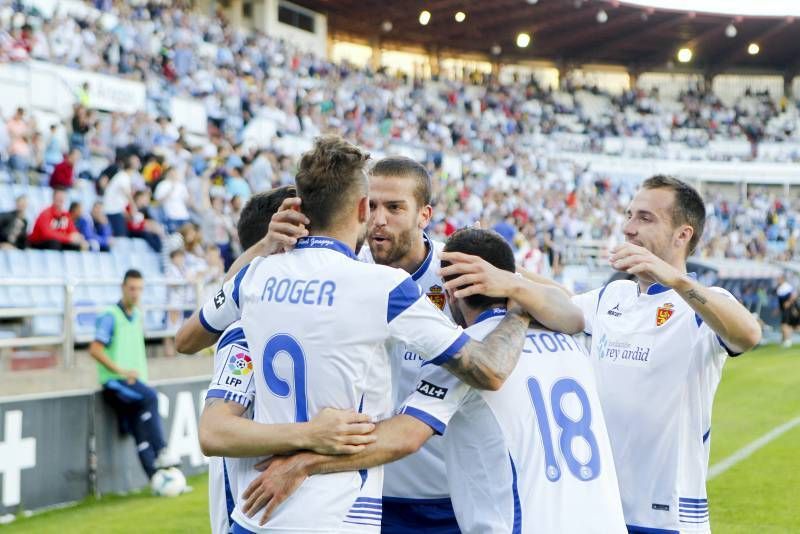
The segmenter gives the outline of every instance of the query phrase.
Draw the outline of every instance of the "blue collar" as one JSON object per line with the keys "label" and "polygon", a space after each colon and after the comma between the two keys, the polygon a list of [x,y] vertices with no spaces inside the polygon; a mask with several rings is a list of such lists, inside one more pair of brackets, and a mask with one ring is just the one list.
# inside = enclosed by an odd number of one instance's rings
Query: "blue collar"
{"label": "blue collar", "polygon": [[[670,290],[673,288],[658,283],[654,283],[647,288],[646,295],[654,295],[662,293]],[[692,279],[697,280],[697,274],[693,272],[687,273]],[[639,287],[637,282],[637,292],[641,293],[640,292]]]}
{"label": "blue collar", "polygon": [[124,316],[129,320],[127,321],[133,321],[136,315],[137,311],[135,307],[133,311],[129,316],[125,309],[123,305],[121,300],[117,302],[117,305],[122,312]]}
{"label": "blue collar", "polygon": [[295,249],[323,248],[332,250],[341,253],[350,258],[355,260],[357,257],[351,248],[342,242],[333,238],[322,236],[307,236],[309,237],[300,238],[295,245]]}
{"label": "blue collar", "polygon": [[412,279],[416,281],[423,276],[423,275],[427,270],[432,260],[433,256],[433,251],[434,247],[427,234],[423,233],[423,237],[425,245],[427,249],[427,254],[424,260],[417,270],[411,275]]}
{"label": "blue collar", "polygon": [[474,321],[473,325],[494,317],[505,316],[507,311],[505,307],[495,307],[482,311]]}

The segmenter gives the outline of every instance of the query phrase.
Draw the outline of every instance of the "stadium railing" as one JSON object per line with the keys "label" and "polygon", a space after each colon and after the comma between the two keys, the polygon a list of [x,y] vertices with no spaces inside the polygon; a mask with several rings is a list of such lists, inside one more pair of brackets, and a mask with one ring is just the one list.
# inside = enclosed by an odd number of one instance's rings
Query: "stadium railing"
{"label": "stadium railing", "polygon": [[[115,278],[74,278],[65,280],[60,278],[1,278],[0,289],[8,299],[0,309],[0,320],[24,323],[29,318],[32,322],[43,319],[47,322],[31,329],[32,334],[19,336],[8,330],[0,331],[0,361],[5,349],[57,346],[61,346],[62,364],[66,369],[75,366],[75,344],[87,344],[94,339],[94,325],[96,317],[115,301],[111,299],[80,300],[76,298],[79,289],[98,290],[103,287],[117,287],[121,282]],[[168,298],[160,299],[145,298],[140,308],[142,314],[146,339],[159,339],[174,336],[178,327],[170,325],[167,312],[191,312],[202,299],[204,289],[202,283],[192,284],[185,281],[162,278],[147,278],[148,286],[166,289],[183,287],[191,290],[194,298],[192,303],[172,304]],[[34,302],[13,298],[12,292],[24,288],[44,290],[53,289],[60,294],[48,302]]]}

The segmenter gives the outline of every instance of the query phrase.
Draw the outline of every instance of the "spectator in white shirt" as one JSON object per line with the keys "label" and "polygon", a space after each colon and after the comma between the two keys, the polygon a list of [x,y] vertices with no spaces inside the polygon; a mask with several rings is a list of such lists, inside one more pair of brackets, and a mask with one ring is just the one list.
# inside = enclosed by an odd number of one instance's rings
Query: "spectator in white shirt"
{"label": "spectator in white shirt", "polygon": [[128,233],[126,221],[126,207],[131,206],[132,216],[138,212],[133,196],[132,178],[134,173],[138,172],[140,165],[139,156],[131,155],[126,158],[122,169],[113,176],[106,187],[103,199],[103,207],[113,231],[115,237],[126,237]]}
{"label": "spectator in white shirt", "polygon": [[166,222],[167,232],[172,233],[189,221],[190,217],[189,207],[190,195],[182,173],[178,172],[175,168],[170,168],[165,171],[163,180],[156,186],[154,195],[156,200],[161,206],[163,210]]}

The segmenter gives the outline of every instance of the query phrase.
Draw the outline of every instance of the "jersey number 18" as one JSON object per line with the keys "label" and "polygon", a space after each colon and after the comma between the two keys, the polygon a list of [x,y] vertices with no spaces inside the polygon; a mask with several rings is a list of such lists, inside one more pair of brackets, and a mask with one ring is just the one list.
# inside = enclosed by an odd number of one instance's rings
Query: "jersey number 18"
{"label": "jersey number 18", "polygon": [[[562,378],[552,385],[550,397],[550,406],[554,420],[560,429],[559,448],[570,472],[581,481],[589,481],[597,478],[600,472],[600,458],[596,439],[591,429],[591,409],[586,392],[578,382],[570,378]],[[543,443],[546,467],[546,477],[553,483],[561,478],[561,469],[555,455],[552,434],[545,402],[539,382],[534,377],[529,377],[527,382],[528,390],[535,414]],[[565,413],[562,404],[563,396],[573,392],[577,397],[581,406],[581,417],[575,420]],[[581,438],[589,445],[590,455],[586,463],[581,462],[574,454],[572,446],[574,438]]]}

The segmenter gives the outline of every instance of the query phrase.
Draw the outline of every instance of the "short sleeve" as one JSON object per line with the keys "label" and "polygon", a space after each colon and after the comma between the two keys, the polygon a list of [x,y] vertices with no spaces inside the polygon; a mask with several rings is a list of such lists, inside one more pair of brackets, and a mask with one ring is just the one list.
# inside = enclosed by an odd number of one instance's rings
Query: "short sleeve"
{"label": "short sleeve", "polygon": [[596,316],[600,298],[601,298],[606,286],[602,286],[604,287],[577,295],[574,295],[571,300],[582,311],[584,318],[584,333],[591,336],[593,332],[593,324]]}
{"label": "short sleeve", "polygon": [[[700,330],[700,333],[706,346],[711,347],[712,352],[723,355],[726,354],[733,357],[740,355],[742,353],[733,350],[727,346],[720,336],[709,327],[702,319],[699,314],[695,313],[695,320]],[[718,287],[708,287],[709,290],[720,294],[731,300],[738,302],[735,296],[725,289]]]}
{"label": "short sleeve", "polygon": [[429,299],[424,297],[422,290],[410,277],[407,277],[389,293],[386,319],[392,339],[410,346],[425,359],[427,364],[441,365],[453,357],[470,338],[434,305]]}
{"label": "short sleeve", "polygon": [[253,365],[248,345],[241,326],[233,329],[228,330],[218,343],[214,358],[214,373],[206,395],[206,399],[219,398],[235,402],[246,408],[250,408],[255,396]]}
{"label": "short sleeve", "polygon": [[462,403],[472,388],[444,369],[437,366],[422,366],[414,392],[406,400],[400,409],[400,413],[414,417],[431,427],[435,433],[441,435],[445,432],[447,425]]}
{"label": "short sleeve", "polygon": [[103,344],[104,346],[108,346],[112,341],[114,330],[114,317],[111,312],[106,312],[97,317],[95,325],[95,329],[94,340]]}
{"label": "short sleeve", "polygon": [[242,281],[251,264],[248,264],[239,271],[234,278],[224,283],[222,287],[215,295],[205,302],[199,313],[199,318],[202,325],[206,330],[214,334],[220,334],[231,324],[235,321],[241,318],[240,295],[240,289]]}

